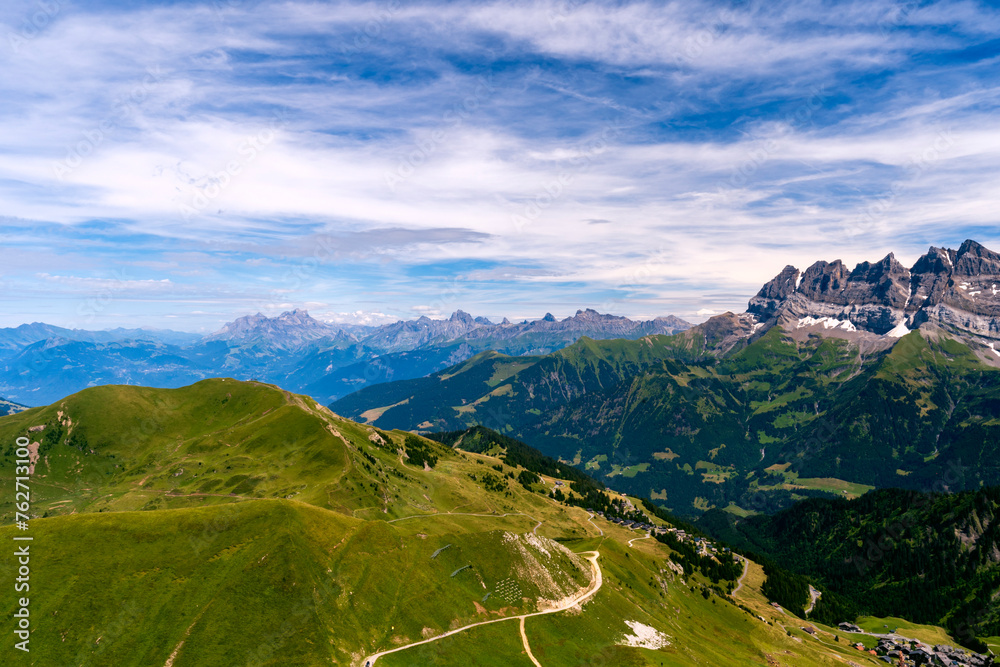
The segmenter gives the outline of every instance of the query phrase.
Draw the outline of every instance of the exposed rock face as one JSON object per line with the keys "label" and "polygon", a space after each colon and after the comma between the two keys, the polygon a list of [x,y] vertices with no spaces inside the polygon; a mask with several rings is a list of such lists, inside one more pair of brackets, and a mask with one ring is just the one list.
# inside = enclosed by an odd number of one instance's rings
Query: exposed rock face
{"label": "exposed rock face", "polygon": [[313,319],[306,311],[297,309],[286,312],[275,318],[270,318],[260,313],[239,318],[225,325],[218,331],[206,337],[204,341],[224,341],[237,344],[265,343],[279,348],[290,349],[309,341],[335,336],[341,329]]}
{"label": "exposed rock face", "polygon": [[773,316],[777,310],[786,299],[793,294],[798,286],[799,270],[790,265],[786,265],[782,272],[769,282],[764,285],[757,295],[751,298],[747,312],[752,313],[765,320]]}
{"label": "exposed rock face", "polygon": [[787,266],[749,301],[748,311],[762,321],[794,327],[823,318],[848,321],[859,330],[882,335],[900,335],[927,322],[986,338],[1000,339],[1000,255],[969,239],[957,250],[932,247],[908,270],[891,253],[877,263],[863,262],[850,271],[840,260],[816,262],[799,276],[798,268]]}

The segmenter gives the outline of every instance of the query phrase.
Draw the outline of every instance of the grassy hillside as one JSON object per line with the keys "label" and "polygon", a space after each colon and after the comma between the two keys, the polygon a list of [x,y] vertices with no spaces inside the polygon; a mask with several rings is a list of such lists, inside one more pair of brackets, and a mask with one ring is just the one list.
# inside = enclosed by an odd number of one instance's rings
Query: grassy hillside
{"label": "grassy hillside", "polygon": [[[0,441],[11,443],[0,458],[2,498],[0,512],[5,520],[12,518],[13,441],[26,432],[39,446],[33,481],[33,506],[39,516],[83,512],[193,507],[256,498],[290,498],[360,517],[386,517],[424,511],[442,505],[481,501],[484,490],[465,475],[458,483],[451,479],[452,466],[469,465],[448,447],[425,441],[439,456],[438,472],[406,464],[402,434],[381,433],[337,417],[311,400],[264,384],[220,379],[203,381],[189,387],[168,390],[118,386],[93,387],[45,408],[36,408],[0,420]],[[511,508],[511,495],[499,504]]]}
{"label": "grassy hillside", "polygon": [[[826,651],[795,641],[776,626],[772,608],[765,622],[709,590],[698,576],[682,578],[668,568],[669,550],[651,539],[627,544],[637,534],[601,523],[607,534],[558,543],[540,538],[511,538],[527,527],[498,518],[454,516],[442,525],[431,517],[391,524],[353,519],[294,501],[258,500],[205,508],[77,515],[38,520],[32,528],[35,539],[33,612],[37,625],[31,642],[34,664],[132,665],[167,664],[186,666],[360,664],[368,653],[418,641],[470,623],[534,612],[537,598],[555,599],[587,583],[588,576],[571,552],[598,549],[604,586],[581,610],[526,619],[526,635],[536,657],[548,665],[637,665],[750,664],[825,665],[842,664]],[[380,658],[384,665],[525,664],[516,618]],[[655,649],[624,646],[635,630],[629,623],[640,623],[665,635],[667,643]],[[10,644],[0,646],[3,664],[18,664]],[[12,574],[13,558],[3,556],[3,577]],[[12,530],[4,527],[0,539],[9,540]]]}
{"label": "grassy hillside", "polygon": [[[527,486],[514,481],[525,468],[505,449],[501,457],[458,449],[400,432],[380,431],[344,420],[307,400],[268,385],[219,379],[171,391],[118,386],[89,389],[51,406],[0,418],[0,441],[10,443],[27,433],[37,446],[29,533],[15,530],[8,504],[0,539],[31,535],[31,664],[120,665],[360,665],[374,653],[402,647],[378,660],[389,665],[524,664],[528,647],[545,664],[713,664],[724,654],[738,664],[841,665],[829,649],[800,642],[724,597],[735,582],[714,583],[697,572],[683,576],[684,557],[664,544],[547,497],[556,480],[546,474]],[[12,580],[18,564],[10,549],[0,556],[0,576]],[[24,656],[8,642],[0,646],[1,664],[22,664]],[[484,620],[499,621],[411,648],[404,647]],[[656,649],[628,645],[634,632],[662,638]],[[4,481],[14,478],[12,451],[7,444],[0,464]],[[406,453],[420,450],[427,463],[416,467]],[[8,595],[2,611],[10,618],[18,603]],[[582,607],[571,602],[595,589]],[[594,567],[583,556],[598,551]]]}
{"label": "grassy hillside", "polygon": [[[160,665],[176,652],[174,665],[308,665],[357,662],[359,650],[392,643],[394,637],[417,638],[429,631],[440,634],[453,623],[476,618],[476,602],[514,570],[527,573],[518,582],[522,598],[486,600],[479,605],[489,613],[533,611],[536,597],[557,599],[585,585],[587,573],[572,556],[540,538],[536,543],[554,554],[551,560],[527,540],[505,543],[503,530],[418,537],[380,521],[362,521],[293,501],[259,500],[206,508],[82,515],[38,520],[33,527],[35,557],[32,613],[39,619],[32,644],[38,664]],[[2,574],[13,576],[15,560],[5,556]],[[0,650],[9,660],[13,650],[8,641]],[[7,599],[4,612],[14,613],[14,601]],[[8,542],[13,531],[5,527],[0,533]],[[436,558],[430,556],[446,544],[452,545]],[[453,577],[451,572],[466,565],[472,566]]]}
{"label": "grassy hillside", "polygon": [[[1000,426],[1000,370],[982,365],[968,347],[949,339],[912,332],[888,351],[865,353],[850,340],[813,336],[799,341],[775,327],[749,345],[735,348],[722,358],[701,354],[696,362],[681,360],[676,351],[699,332],[629,341],[581,341],[553,355],[521,359],[487,354],[413,384],[389,383],[335,402],[333,409],[380,426],[432,430],[454,430],[477,424],[490,426],[588,472],[619,490],[656,499],[676,512],[695,514],[716,506],[737,512],[774,511],[808,496],[854,497],[874,487],[930,488],[939,479],[949,479],[948,489],[960,489],[1000,483],[997,444]],[[961,461],[961,476],[951,475]]]}

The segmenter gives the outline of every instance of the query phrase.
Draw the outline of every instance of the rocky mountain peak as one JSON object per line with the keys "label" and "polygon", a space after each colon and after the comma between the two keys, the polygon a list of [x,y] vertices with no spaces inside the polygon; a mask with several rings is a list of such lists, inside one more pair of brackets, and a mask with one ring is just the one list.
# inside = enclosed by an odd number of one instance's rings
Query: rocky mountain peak
{"label": "rocky mountain peak", "polygon": [[475,324],[476,320],[469,314],[459,309],[450,316],[449,321],[454,322],[459,322],[470,325]]}
{"label": "rocky mountain peak", "polygon": [[956,254],[954,262],[954,275],[965,277],[992,276],[1000,275],[1000,254],[992,251],[972,240],[966,240],[961,246]]}
{"label": "rocky mountain peak", "polygon": [[954,264],[954,251],[931,246],[926,254],[920,257],[911,269],[911,274],[922,274],[935,273],[940,274],[947,273]]}
{"label": "rocky mountain peak", "polygon": [[815,262],[800,277],[797,268],[788,265],[750,300],[747,311],[766,325],[780,324],[785,327],[822,326],[842,332],[862,331],[895,337],[930,320],[950,329],[1000,341],[1000,255],[971,240],[966,240],[958,250],[932,247],[909,268],[901,264],[892,252],[877,262],[860,262],[851,272],[840,260]]}
{"label": "rocky mountain peak", "polygon": [[300,344],[304,341],[333,336],[339,332],[338,328],[319,321],[309,315],[306,310],[296,309],[271,318],[259,312],[255,314],[238,318],[204,339],[208,341],[224,341],[241,345],[253,343],[260,343],[279,348],[289,348]]}
{"label": "rocky mountain peak", "polygon": [[757,294],[750,300],[748,311],[765,319],[771,317],[782,302],[786,299],[797,289],[800,272],[796,267],[787,264],[782,271],[774,278],[765,284]]}
{"label": "rocky mountain peak", "polygon": [[846,284],[851,274],[843,263],[839,259],[832,262],[820,261],[814,263],[803,273],[801,282],[796,291],[818,301],[837,303],[844,301],[841,292],[846,288]]}

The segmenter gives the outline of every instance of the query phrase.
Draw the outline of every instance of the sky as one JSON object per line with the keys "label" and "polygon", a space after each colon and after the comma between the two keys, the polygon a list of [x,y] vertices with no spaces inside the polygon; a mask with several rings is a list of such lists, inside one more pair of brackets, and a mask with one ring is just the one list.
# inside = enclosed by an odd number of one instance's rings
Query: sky
{"label": "sky", "polygon": [[743,311],[749,297],[788,263],[803,269],[817,260],[874,261],[892,252],[908,266],[931,245],[956,248],[968,237],[1000,251],[1000,8],[979,2],[753,2],[425,2],[325,3],[212,0],[198,2],[7,0],[0,13],[0,327],[36,321],[87,329],[144,326],[208,332],[243,314],[303,308],[328,321],[371,323],[449,314],[457,309],[499,320],[572,315],[579,307],[642,318],[671,314],[696,322],[726,310]]}

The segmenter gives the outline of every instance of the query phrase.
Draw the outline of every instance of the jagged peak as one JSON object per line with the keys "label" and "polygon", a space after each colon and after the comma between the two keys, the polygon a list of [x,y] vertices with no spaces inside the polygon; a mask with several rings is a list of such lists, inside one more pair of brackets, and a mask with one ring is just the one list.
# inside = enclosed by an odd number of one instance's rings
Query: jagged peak
{"label": "jagged peak", "polygon": [[882,335],[891,331],[900,332],[899,323],[905,320],[918,327],[927,320],[940,321],[974,335],[994,339],[1000,328],[1000,255],[972,239],[964,241],[959,251],[931,246],[910,268],[905,267],[891,251],[876,262],[863,261],[849,272],[841,260],[815,262],[800,275],[798,288],[793,291],[788,286],[797,271],[789,265],[775,278],[765,284],[748,305],[747,312],[776,322],[794,322],[809,318],[848,320],[860,330]]}
{"label": "jagged peak", "polygon": [[800,274],[799,270],[795,267],[791,265],[786,265],[774,278],[763,286],[757,295],[758,297],[773,298],[784,298],[793,292],[797,286],[797,281]]}
{"label": "jagged peak", "polygon": [[890,252],[880,261],[873,263],[866,261],[859,263],[851,274],[849,280],[854,281],[860,280],[870,282],[878,279],[887,275],[897,274],[908,277],[911,271],[904,266],[895,258],[894,254]]}
{"label": "jagged peak", "polygon": [[591,308],[587,308],[584,310],[577,310],[574,316],[574,319],[589,319],[604,318],[615,317],[611,315],[602,314]]}
{"label": "jagged peak", "polygon": [[991,252],[981,244],[974,240],[970,239],[966,239],[962,244],[957,252],[959,257],[972,252],[979,254],[984,252],[989,253]]}
{"label": "jagged peak", "polygon": [[915,274],[936,273],[942,273],[949,272],[952,268],[954,264],[954,251],[948,249],[930,246],[927,252],[918,259],[911,268],[911,273]]}

